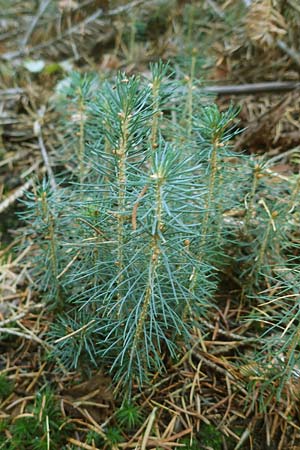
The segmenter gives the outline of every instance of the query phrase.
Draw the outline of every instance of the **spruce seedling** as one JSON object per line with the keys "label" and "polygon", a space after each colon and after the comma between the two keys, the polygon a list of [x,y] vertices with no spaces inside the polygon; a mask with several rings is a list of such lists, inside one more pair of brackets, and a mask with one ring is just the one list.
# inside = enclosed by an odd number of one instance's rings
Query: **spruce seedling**
{"label": "spruce seedling", "polygon": [[[151,378],[151,373],[165,369],[165,355],[176,357],[178,350],[175,337],[188,341],[193,323],[186,321],[186,311],[190,311],[194,317],[206,314],[215,285],[213,278],[214,270],[204,253],[209,227],[214,221],[208,214],[215,210],[217,166],[216,148],[228,137],[224,133],[233,115],[218,114],[216,109],[204,109],[202,122],[198,122],[193,132],[204,141],[199,144],[204,148],[209,148],[209,163],[202,161],[176,147],[176,143],[168,142],[171,128],[168,120],[163,119],[162,113],[166,108],[171,92],[164,84],[168,69],[161,64],[152,65],[152,81],[144,84],[138,77],[118,76],[115,85],[105,82],[101,90],[85,104],[85,135],[89,140],[84,145],[89,174],[83,175],[79,158],[79,186],[72,189],[72,195],[58,198],[44,183],[33,209],[38,215],[43,255],[50,262],[44,290],[49,290],[49,279],[53,281],[51,296],[59,296],[62,289],[68,292],[66,307],[69,311],[52,330],[52,337],[61,361],[69,368],[76,368],[86,356],[95,363],[97,358],[111,365],[116,381],[130,387],[136,381],[141,384]],[[74,94],[76,102],[79,96],[75,89]],[[75,77],[79,87],[83,83]]]}
{"label": "spruce seedling", "polygon": [[[119,75],[114,86],[107,82],[87,111],[92,120],[87,125],[89,136],[96,138],[88,144],[90,171],[89,176],[90,182],[80,186],[81,195],[85,194],[86,198],[76,196],[69,203],[71,215],[63,218],[67,230],[76,222],[76,227],[62,243],[72,262],[78,251],[78,257],[67,272],[65,286],[72,285],[74,291],[69,301],[87,314],[96,314],[97,326],[93,327],[98,357],[110,364],[117,380],[129,386],[136,378],[140,384],[148,379],[152,371],[164,369],[164,352],[176,357],[177,347],[173,338],[176,334],[188,340],[190,327],[183,321],[183,313],[186,307],[204,312],[208,305],[209,291],[213,290],[214,284],[210,278],[210,265],[198,259],[188,242],[194,241],[195,250],[200,239],[198,226],[192,220],[202,214],[206,190],[205,183],[198,183],[201,166],[188,155],[184,155],[172,145],[164,140],[169,136],[168,121],[161,125],[163,110],[170,95],[170,90],[163,87],[163,80],[168,70],[164,66],[157,64],[152,67],[152,79],[150,84],[142,83],[138,77],[129,78],[123,74]],[[199,274],[199,282],[191,295],[189,288],[189,278],[196,269]],[[87,322],[83,321],[77,327],[86,329]]]}
{"label": "spruce seedling", "polygon": [[[214,307],[213,298],[218,281],[218,270],[224,268],[226,246],[237,240],[237,226],[225,223],[224,216],[235,208],[242,208],[247,187],[239,174],[246,158],[231,151],[230,140],[236,133],[233,123],[237,111],[233,108],[221,113],[215,105],[193,104],[191,127],[188,140],[182,126],[182,102],[168,66],[159,63],[151,66],[152,76],[150,81],[120,73],[114,82],[96,83],[98,89],[85,97],[84,110],[85,117],[84,126],[84,154],[78,160],[78,181],[72,184],[74,173],[64,180],[64,191],[60,186],[56,194],[44,184],[40,192],[47,200],[47,215],[40,208],[41,202],[33,198],[34,204],[28,215],[37,214],[35,226],[39,233],[34,239],[38,246],[38,253],[49,262],[47,278],[40,277],[44,290],[54,297],[63,292],[64,314],[53,327],[50,335],[55,354],[68,369],[101,364],[110,370],[118,387],[123,386],[129,395],[134,384],[140,386],[150,381],[154,373],[164,371],[170,359],[179,357],[179,341],[188,345],[194,325],[201,327],[201,319]],[[74,96],[76,105],[80,100],[76,88],[65,97]],[[49,279],[53,279],[54,290],[49,290]],[[83,82],[78,75],[77,83],[81,86]],[[257,206],[253,192],[253,209]],[[174,123],[174,117],[178,117],[179,123]],[[260,265],[265,264],[262,256]]]}

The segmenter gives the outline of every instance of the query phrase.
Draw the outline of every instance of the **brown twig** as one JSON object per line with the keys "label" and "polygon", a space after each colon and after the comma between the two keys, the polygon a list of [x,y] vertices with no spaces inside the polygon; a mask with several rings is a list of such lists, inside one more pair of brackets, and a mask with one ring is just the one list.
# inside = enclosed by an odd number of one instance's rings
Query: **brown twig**
{"label": "brown twig", "polygon": [[277,81],[273,82],[266,82],[256,83],[237,85],[207,86],[198,90],[203,93],[213,93],[217,95],[236,95],[255,94],[262,93],[285,92],[292,91],[300,88],[300,82],[284,81]]}
{"label": "brown twig", "polygon": [[38,113],[39,117],[34,123],[34,134],[37,136],[40,149],[41,153],[45,166],[49,179],[50,184],[53,190],[57,190],[57,185],[55,179],[50,163],[49,158],[44,142],[42,134],[41,122],[44,115],[45,109],[41,108]]}
{"label": "brown twig", "polygon": [[23,94],[25,91],[24,89],[20,88],[7,88],[9,89],[0,90],[0,98],[3,97],[12,97]]}
{"label": "brown twig", "polygon": [[29,38],[38,22],[40,18],[46,10],[51,1],[52,0],[44,0],[40,3],[39,8],[39,9],[36,15],[33,19],[23,39],[22,38],[21,46],[24,47],[25,47],[27,43]]}
{"label": "brown twig", "polygon": [[29,179],[25,184],[18,188],[4,200],[0,203],[0,214],[4,211],[14,203],[17,199],[21,198],[24,194],[33,184],[33,179]]}
{"label": "brown twig", "polygon": [[277,41],[277,46],[283,51],[296,63],[299,68],[300,66],[300,56],[298,52],[293,48],[288,47],[286,43],[284,41],[280,40]]}

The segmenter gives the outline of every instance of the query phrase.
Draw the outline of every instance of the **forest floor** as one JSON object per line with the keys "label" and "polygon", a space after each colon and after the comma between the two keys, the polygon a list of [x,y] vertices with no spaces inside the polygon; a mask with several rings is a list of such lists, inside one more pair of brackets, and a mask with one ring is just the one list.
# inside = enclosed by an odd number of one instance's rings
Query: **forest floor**
{"label": "forest floor", "polygon": [[[147,74],[150,61],[168,60],[180,78],[190,77],[191,56],[196,55],[195,79],[211,92],[222,111],[232,104],[239,106],[238,126],[245,131],[234,139],[234,149],[272,160],[272,171],[286,179],[299,172],[300,144],[300,47],[300,10],[297,0],[281,1],[203,0],[199,1],[163,0],[125,2],[101,0],[10,1],[0,0],[2,11],[0,22],[0,401],[0,449],[166,449],[300,449],[299,380],[295,380],[290,396],[278,400],[270,394],[267,409],[260,409],[259,385],[253,367],[245,366],[237,372],[236,365],[238,355],[254,352],[252,335],[248,333],[249,323],[240,319],[248,314],[247,305],[235,303],[236,284],[220,286],[218,293],[221,310],[207,326],[205,338],[196,330],[193,339],[195,344],[190,352],[183,349],[184,358],[169,367],[166,374],[160,375],[141,392],[137,388],[131,404],[123,406],[120,393],[116,395],[108,375],[100,371],[92,371],[88,378],[81,372],[58,371],[55,362],[48,359],[47,334],[53,316],[37,293],[26,256],[29,249],[24,243],[24,224],[16,214],[25,208],[20,201],[25,191],[30,190],[36,177],[41,178],[52,163],[62,141],[58,125],[59,115],[50,102],[59,84],[73,71],[96,72],[105,77],[112,77],[118,71]],[[52,169],[55,174],[66,169],[53,164]]]}

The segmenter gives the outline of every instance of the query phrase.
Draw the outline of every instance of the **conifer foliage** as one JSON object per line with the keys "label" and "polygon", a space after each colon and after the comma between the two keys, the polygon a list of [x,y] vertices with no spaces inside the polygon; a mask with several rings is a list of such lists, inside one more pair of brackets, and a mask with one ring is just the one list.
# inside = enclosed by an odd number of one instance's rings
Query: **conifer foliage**
{"label": "conifer foliage", "polygon": [[[188,117],[182,105],[186,103],[184,89],[168,66],[158,63],[151,66],[151,79],[120,73],[115,80],[102,82],[95,76],[72,75],[60,93],[60,104],[63,108],[66,142],[61,151],[61,160],[69,160],[69,169],[55,191],[44,180],[27,198],[26,218],[32,225],[29,234],[35,245],[35,280],[51,306],[59,312],[49,336],[53,349],[52,355],[68,368],[103,366],[112,373],[116,382],[131,389],[133,383],[141,385],[150,381],[154,373],[163,371],[172,359],[180,358],[180,349],[189,344],[193,327],[202,327],[202,319],[210,316],[219,306],[214,299],[217,286],[225,272],[243,284],[242,298],[259,303],[258,292],[271,281],[284,290],[288,281],[282,269],[288,260],[292,266],[294,247],[285,245],[284,259],[277,231],[286,236],[295,228],[295,219],[288,221],[284,229],[277,225],[277,219],[293,213],[299,186],[291,187],[291,202],[280,201],[281,183],[274,188],[265,181],[267,169],[241,154],[234,153],[230,147],[230,140],[237,132],[233,124],[237,112],[233,107],[223,113],[206,99],[192,97],[193,91],[187,91],[190,106]],[[291,325],[288,332],[293,337]]]}

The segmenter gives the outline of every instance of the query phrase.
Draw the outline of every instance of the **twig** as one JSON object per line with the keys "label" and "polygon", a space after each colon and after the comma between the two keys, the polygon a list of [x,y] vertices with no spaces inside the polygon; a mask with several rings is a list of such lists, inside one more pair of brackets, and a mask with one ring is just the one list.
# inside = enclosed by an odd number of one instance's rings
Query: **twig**
{"label": "twig", "polygon": [[300,148],[300,145],[297,146],[284,152],[278,154],[271,158],[267,161],[268,166],[270,166],[274,165],[275,162],[279,161],[296,152],[299,152]]}
{"label": "twig", "polygon": [[92,320],[80,328],[60,338],[55,341],[54,340],[54,344],[56,344],[69,338],[75,335],[76,335],[87,328],[96,321],[94,320],[96,319],[92,319]]}
{"label": "twig", "polygon": [[80,253],[80,251],[78,251],[74,257],[72,259],[66,266],[59,274],[56,278],[57,280],[61,278],[68,270],[72,265],[78,257]]}
{"label": "twig", "polygon": [[[192,351],[193,356],[200,360],[203,360],[206,365],[214,369],[215,371],[228,376],[231,380],[235,380],[237,377],[238,373],[234,371],[234,368],[232,367],[227,363],[226,362],[214,357],[214,356],[200,350],[197,351],[195,350]],[[221,367],[218,364],[224,365]]]}
{"label": "twig", "polygon": [[49,417],[50,416],[46,415],[46,429],[47,445],[47,450],[50,450],[50,432],[49,421]]}
{"label": "twig", "polygon": [[274,82],[265,82],[249,84],[220,86],[207,86],[198,90],[201,92],[206,93],[214,93],[218,95],[235,95],[254,94],[264,92],[285,92],[294,90],[300,88],[300,82],[278,81]]}
{"label": "twig", "polygon": [[300,56],[298,52],[294,49],[287,46],[285,42],[281,40],[277,40],[277,46],[283,51],[300,67]]}
{"label": "twig", "polygon": [[35,386],[47,364],[47,362],[44,362],[40,367],[37,373],[35,374],[33,379],[27,387],[25,391],[25,392],[29,393],[33,388]]}
{"label": "twig", "polygon": [[[220,334],[227,337],[227,338],[231,338],[231,339],[248,343],[254,341],[255,341],[256,338],[242,336],[220,328],[218,330],[218,334]],[[202,318],[201,321],[201,323],[205,325],[208,328],[212,330],[216,329],[214,328],[216,327],[209,322]]]}
{"label": "twig", "polygon": [[37,136],[42,156],[46,169],[52,189],[56,191],[57,187],[52,169],[50,164],[48,155],[44,142],[42,135],[41,123],[41,119],[43,118],[44,113],[44,109],[41,108],[39,112],[39,119],[34,122],[34,132],[35,136]]}
{"label": "twig", "polygon": [[234,446],[234,450],[239,450],[248,438],[250,436],[251,432],[251,430],[249,426],[248,428],[246,428],[241,436],[239,441],[235,447]]}
{"label": "twig", "polygon": [[33,184],[33,179],[30,179],[23,185],[17,189],[8,197],[2,202],[0,204],[0,213],[1,213],[7,209],[10,206],[18,199],[23,196],[24,192],[28,190]]}
{"label": "twig", "polygon": [[86,450],[101,450],[98,447],[92,446],[88,444],[82,442],[76,439],[72,438],[67,438],[68,442]]}
{"label": "twig", "polygon": [[31,307],[24,311],[14,316],[4,320],[0,322],[0,327],[4,327],[3,326],[8,324],[9,323],[14,322],[24,317],[30,312],[35,309],[44,307],[44,305],[42,304],[37,304],[32,307]]}
{"label": "twig", "polygon": [[25,47],[27,43],[29,38],[33,31],[40,18],[43,14],[47,8],[51,0],[45,0],[40,3],[38,12],[32,21],[24,37],[21,42],[21,46],[24,47]]}
{"label": "twig", "polygon": [[[206,95],[206,94],[225,95],[245,95],[249,94],[270,93],[288,92],[293,91],[300,89],[300,82],[288,81],[276,81],[272,82],[266,82],[236,85],[223,85],[205,86],[195,89],[195,94]],[[175,92],[179,95],[186,95],[187,87],[181,87]],[[281,100],[276,107],[281,105],[282,101]],[[171,101],[176,102],[179,100],[176,99]],[[266,115],[269,111],[263,114]]]}
{"label": "twig", "polygon": [[19,95],[25,92],[25,90],[21,88],[7,88],[9,89],[0,90],[0,97],[9,97]]}
{"label": "twig", "polygon": [[39,344],[45,347],[50,347],[49,344],[47,344],[35,335],[33,333],[27,334],[11,328],[6,328],[0,327],[0,333],[4,333],[17,336],[20,337],[37,342]]}
{"label": "twig", "polygon": [[145,431],[141,445],[141,450],[146,450],[147,442],[150,435],[151,430],[155,419],[157,408],[158,407],[154,407],[149,417],[148,423]]}

